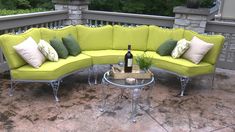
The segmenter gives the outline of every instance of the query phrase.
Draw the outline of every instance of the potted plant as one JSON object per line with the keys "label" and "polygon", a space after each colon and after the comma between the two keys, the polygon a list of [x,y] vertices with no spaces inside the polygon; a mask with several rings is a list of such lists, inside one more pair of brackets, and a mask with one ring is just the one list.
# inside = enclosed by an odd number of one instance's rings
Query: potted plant
{"label": "potted plant", "polygon": [[136,57],[136,61],[138,65],[141,70],[146,71],[151,67],[152,63],[152,57],[147,56],[145,53],[141,55]]}
{"label": "potted plant", "polygon": [[187,7],[188,8],[199,8],[200,2],[200,0],[187,0],[187,5],[186,3]]}

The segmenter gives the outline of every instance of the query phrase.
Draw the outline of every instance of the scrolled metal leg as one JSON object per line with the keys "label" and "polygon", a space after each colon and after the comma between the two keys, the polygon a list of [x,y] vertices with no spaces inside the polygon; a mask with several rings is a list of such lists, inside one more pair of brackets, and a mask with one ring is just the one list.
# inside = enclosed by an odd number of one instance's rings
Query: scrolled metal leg
{"label": "scrolled metal leg", "polygon": [[[102,89],[102,105],[100,111],[103,112],[105,111],[106,99],[106,94],[103,86]],[[102,84],[105,85],[107,84],[103,78],[102,80]]]}
{"label": "scrolled metal leg", "polygon": [[98,75],[97,70],[97,66],[93,66],[93,70],[94,78],[94,83],[96,86],[97,82]]}
{"label": "scrolled metal leg", "polygon": [[13,84],[14,86],[14,81],[11,80],[10,85],[9,92],[9,96],[13,96],[14,89]]}
{"label": "scrolled metal leg", "polygon": [[120,94],[120,98],[124,98],[124,89],[122,87]]}
{"label": "scrolled metal leg", "polygon": [[153,90],[154,84],[155,86],[155,81],[149,86],[147,87],[149,87],[147,95],[147,104],[148,106],[147,110],[149,111],[151,107],[151,103],[150,100],[151,96],[150,96]]}
{"label": "scrolled metal leg", "polygon": [[137,114],[137,110],[138,100],[140,96],[140,89],[137,88],[133,90],[132,97],[132,110],[131,117],[130,117],[133,123],[136,123],[136,118],[135,118]]}
{"label": "scrolled metal leg", "polygon": [[88,71],[88,83],[91,87],[91,79],[92,67],[90,67]]}
{"label": "scrolled metal leg", "polygon": [[61,81],[54,81],[50,83],[51,87],[52,87],[54,96],[56,101],[59,102],[59,99],[57,95],[58,93],[60,82]]}
{"label": "scrolled metal leg", "polygon": [[189,81],[189,78],[187,77],[180,77],[181,87],[181,91],[180,96],[183,96],[184,94],[184,92]]}

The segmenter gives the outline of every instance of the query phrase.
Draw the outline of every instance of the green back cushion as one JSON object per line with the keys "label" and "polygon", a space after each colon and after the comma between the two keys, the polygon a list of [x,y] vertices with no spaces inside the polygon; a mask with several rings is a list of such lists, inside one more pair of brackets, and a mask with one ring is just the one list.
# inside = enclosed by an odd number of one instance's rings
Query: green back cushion
{"label": "green back cushion", "polygon": [[70,55],[76,56],[77,55],[80,53],[81,53],[81,49],[80,49],[79,45],[71,34],[67,35],[69,36],[63,37],[62,38],[63,44],[64,44]]}
{"label": "green back cushion", "polygon": [[165,41],[170,39],[177,40],[177,41],[183,38],[183,36],[184,30],[182,29],[171,29],[163,28],[155,26],[149,26],[149,35],[147,45],[147,50],[150,51],[156,51],[156,49],[158,49],[161,44],[165,42]]}
{"label": "green back cushion", "polygon": [[67,58],[69,53],[68,52],[68,51],[64,45],[61,39],[57,38],[53,38],[55,39],[51,39],[50,42],[51,46],[55,49],[58,54],[59,58],[67,59],[65,58]]}
{"label": "green back cushion", "polygon": [[204,57],[202,61],[209,62],[209,63],[214,65],[216,62],[224,43],[224,38],[225,40],[224,36],[220,35],[207,35],[199,34],[195,32],[189,30],[185,30],[184,36],[186,40],[191,41],[191,39],[194,37],[192,36],[196,36],[200,39],[206,42],[214,44],[214,45],[210,51],[209,49],[209,51]]}
{"label": "green back cushion", "polygon": [[78,36],[78,40],[80,47],[82,51],[87,50],[97,50],[112,49],[113,27],[109,25],[101,27],[87,27],[82,25],[78,25],[77,28]]}
{"label": "green back cushion", "polygon": [[40,28],[41,35],[41,39],[42,39],[48,42],[52,39],[54,39],[56,36],[56,38],[60,38],[68,36],[70,34],[74,37],[77,42],[77,31],[75,26],[69,26],[59,29],[52,29],[44,28]]}
{"label": "green back cushion", "polygon": [[156,52],[160,55],[163,56],[171,55],[171,53],[175,47],[177,43],[177,41],[171,39],[166,41],[162,44],[161,44],[159,48],[158,48]]}
{"label": "green back cushion", "polygon": [[40,33],[39,29],[35,28],[30,28],[32,29],[28,30],[24,33],[18,35],[6,34],[1,36],[0,39],[0,45],[2,50],[4,54],[9,67],[11,69],[17,68],[26,64],[28,64],[18,55],[13,47],[14,46],[22,42],[30,36],[38,43],[40,39]]}
{"label": "green back cushion", "polygon": [[125,27],[117,25],[115,25],[113,30],[113,49],[121,50],[123,49],[127,49],[129,44],[130,44],[132,49],[135,50],[139,50],[144,51],[146,50],[146,46],[148,37],[148,26],[129,27]]}

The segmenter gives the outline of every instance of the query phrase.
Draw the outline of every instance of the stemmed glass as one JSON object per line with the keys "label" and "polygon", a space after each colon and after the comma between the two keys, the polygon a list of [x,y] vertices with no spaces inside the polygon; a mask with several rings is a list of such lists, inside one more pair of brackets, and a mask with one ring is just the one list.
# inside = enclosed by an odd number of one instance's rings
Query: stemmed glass
{"label": "stemmed glass", "polygon": [[124,57],[120,57],[119,55],[118,60],[118,64],[120,67],[124,67]]}

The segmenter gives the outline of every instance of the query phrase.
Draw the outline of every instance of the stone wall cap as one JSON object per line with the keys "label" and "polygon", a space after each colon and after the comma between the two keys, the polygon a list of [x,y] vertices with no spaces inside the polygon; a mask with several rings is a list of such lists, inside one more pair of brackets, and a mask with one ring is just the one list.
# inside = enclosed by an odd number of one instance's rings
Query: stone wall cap
{"label": "stone wall cap", "polygon": [[174,7],[173,12],[176,13],[190,14],[195,15],[206,15],[206,16],[210,14],[210,9],[208,8],[197,8],[199,9],[188,8],[184,6],[176,6],[178,7]]}

